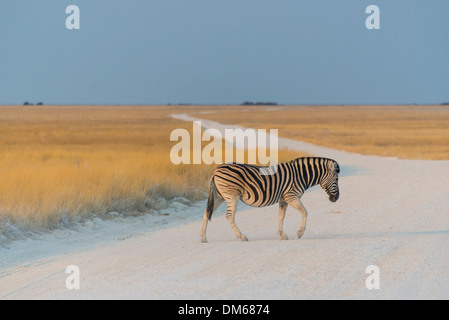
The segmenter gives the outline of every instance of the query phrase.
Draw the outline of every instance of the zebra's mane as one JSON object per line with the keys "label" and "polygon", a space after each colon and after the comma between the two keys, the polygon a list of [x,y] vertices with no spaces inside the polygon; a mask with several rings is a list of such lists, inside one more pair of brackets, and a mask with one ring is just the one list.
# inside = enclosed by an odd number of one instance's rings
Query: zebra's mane
{"label": "zebra's mane", "polygon": [[331,161],[335,163],[336,163],[336,161],[332,159],[323,157],[309,156],[305,157],[299,157],[292,160],[289,162],[298,162],[303,161],[316,160],[320,160]]}
{"label": "zebra's mane", "polygon": [[339,174],[340,170],[338,163],[334,160],[329,158],[321,157],[317,157],[311,156],[313,157],[299,157],[290,161],[289,163],[290,163],[309,162],[311,160],[323,160],[327,162],[329,161],[332,162],[336,165],[336,170]]}

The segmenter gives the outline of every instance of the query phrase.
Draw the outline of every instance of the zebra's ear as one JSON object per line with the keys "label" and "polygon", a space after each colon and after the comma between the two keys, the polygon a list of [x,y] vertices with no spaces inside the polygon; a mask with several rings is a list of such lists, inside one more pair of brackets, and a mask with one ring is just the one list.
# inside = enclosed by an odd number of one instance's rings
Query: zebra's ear
{"label": "zebra's ear", "polygon": [[335,162],[334,169],[337,173],[340,173],[340,168],[337,162],[336,164]]}

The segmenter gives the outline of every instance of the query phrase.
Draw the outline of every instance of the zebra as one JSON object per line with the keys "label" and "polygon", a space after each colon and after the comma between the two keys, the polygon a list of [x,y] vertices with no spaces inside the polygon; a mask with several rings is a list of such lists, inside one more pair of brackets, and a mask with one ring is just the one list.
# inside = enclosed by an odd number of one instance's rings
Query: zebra
{"label": "zebra", "polygon": [[288,240],[287,236],[283,231],[283,221],[288,204],[298,210],[302,215],[301,225],[297,232],[298,240],[303,235],[306,227],[307,212],[300,199],[307,189],[319,183],[328,195],[331,202],[336,202],[339,198],[338,175],[341,169],[335,160],[317,157],[301,157],[285,163],[280,163],[273,174],[261,174],[261,169],[271,168],[253,165],[236,163],[222,164],[215,168],[211,175],[207,208],[205,209],[201,231],[201,242],[207,243],[206,233],[207,225],[213,213],[224,201],[227,205],[226,217],[237,237],[244,241],[248,240],[246,236],[241,233],[235,222],[235,214],[237,203],[239,199],[248,205],[255,207],[262,207],[279,203],[279,223],[277,232],[282,240]]}

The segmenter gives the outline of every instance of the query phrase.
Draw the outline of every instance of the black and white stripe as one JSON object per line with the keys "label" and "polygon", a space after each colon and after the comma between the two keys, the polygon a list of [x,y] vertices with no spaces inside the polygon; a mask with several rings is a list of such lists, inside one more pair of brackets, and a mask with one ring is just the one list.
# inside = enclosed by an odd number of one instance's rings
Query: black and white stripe
{"label": "black and white stripe", "polygon": [[301,197],[307,189],[319,183],[329,196],[330,201],[335,202],[339,199],[338,176],[340,169],[338,163],[331,159],[315,157],[305,157],[296,159],[286,163],[277,164],[277,170],[273,170],[273,174],[261,174],[262,169],[270,169],[266,167],[262,167],[253,165],[233,163],[220,165],[212,173],[207,207],[204,213],[203,223],[201,232],[202,242],[207,242],[206,235],[207,224],[216,208],[223,202],[227,202],[227,211],[226,216],[237,237],[246,241],[246,236],[241,233],[235,223],[235,210],[239,199],[250,206],[261,207],[279,203],[279,224],[278,233],[282,239],[287,239],[282,227],[284,217],[287,206],[290,205],[302,213],[302,222],[297,234],[299,239],[305,231],[307,212],[300,200]]}

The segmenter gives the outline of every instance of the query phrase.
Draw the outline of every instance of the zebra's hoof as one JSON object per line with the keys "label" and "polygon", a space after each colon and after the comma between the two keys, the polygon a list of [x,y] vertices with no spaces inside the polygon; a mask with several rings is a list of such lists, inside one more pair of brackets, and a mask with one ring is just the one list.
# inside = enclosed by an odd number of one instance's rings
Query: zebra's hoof
{"label": "zebra's hoof", "polygon": [[284,233],[285,234],[281,235],[281,240],[288,240],[288,238],[286,234]]}
{"label": "zebra's hoof", "polygon": [[201,238],[200,242],[203,243],[207,243],[208,242],[206,238]]}
{"label": "zebra's hoof", "polygon": [[241,235],[240,237],[241,241],[248,241],[248,239],[245,235]]}
{"label": "zebra's hoof", "polygon": [[298,240],[299,239],[300,239],[304,233],[304,231],[297,231]]}

